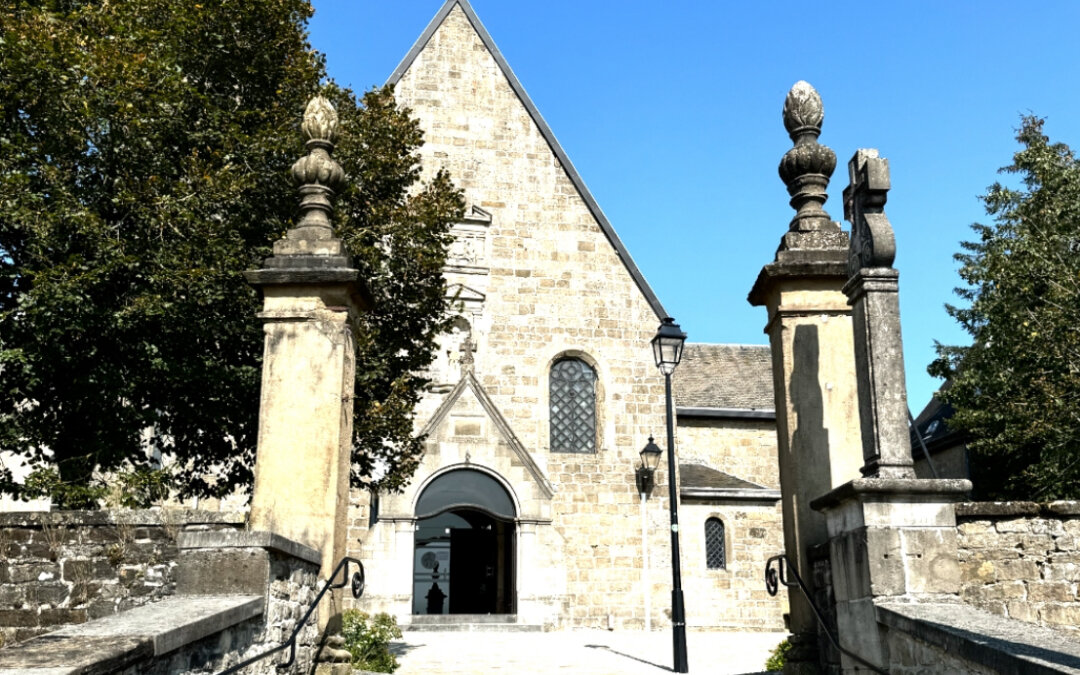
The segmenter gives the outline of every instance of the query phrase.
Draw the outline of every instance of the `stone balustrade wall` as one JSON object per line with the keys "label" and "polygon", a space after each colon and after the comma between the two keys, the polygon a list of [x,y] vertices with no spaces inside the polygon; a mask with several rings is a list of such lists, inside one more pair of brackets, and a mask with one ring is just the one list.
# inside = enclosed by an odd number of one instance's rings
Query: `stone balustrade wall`
{"label": "stone balustrade wall", "polygon": [[999,672],[990,668],[960,657],[939,646],[926,642],[901,631],[888,630],[886,640],[890,654],[889,675],[924,675],[929,672],[946,673],[962,673],[966,675],[995,675]]}
{"label": "stone balustrade wall", "polygon": [[113,510],[95,511],[0,513],[0,644],[18,641],[67,625],[76,624],[162,599],[175,591],[173,572],[178,555],[175,538],[184,529],[235,529],[243,526],[244,514],[178,510]]}
{"label": "stone balustrade wall", "polygon": [[1055,502],[1044,504],[1029,502],[979,502],[957,504],[959,557],[962,576],[961,598],[967,603],[995,614],[1027,622],[1080,632],[1080,599],[1077,594],[1080,581],[1080,502]]}
{"label": "stone balustrade wall", "polygon": [[[965,604],[988,611],[998,616],[1080,633],[1080,502],[1056,502],[1044,504],[1029,502],[970,502],[957,505],[958,554],[962,578],[960,595]],[[950,672],[995,672],[992,668],[965,660],[915,632],[889,626],[887,640],[891,662],[890,672],[903,673],[925,672],[931,666]],[[835,629],[831,566],[826,547],[815,547],[811,552],[815,601]],[[820,632],[819,650],[825,660],[824,673],[839,673],[839,656]]]}
{"label": "stone balustrade wall", "polygon": [[[242,661],[278,648],[287,640],[313,601],[320,585],[318,580],[319,564],[277,552],[271,552],[266,607],[262,615],[239,623],[168,653],[125,668],[119,675],[174,675],[180,673],[217,673]],[[288,668],[290,650],[285,648],[245,668],[242,672],[252,675],[282,675],[311,673],[318,655],[320,634],[317,620],[313,615],[297,636],[295,656]]]}

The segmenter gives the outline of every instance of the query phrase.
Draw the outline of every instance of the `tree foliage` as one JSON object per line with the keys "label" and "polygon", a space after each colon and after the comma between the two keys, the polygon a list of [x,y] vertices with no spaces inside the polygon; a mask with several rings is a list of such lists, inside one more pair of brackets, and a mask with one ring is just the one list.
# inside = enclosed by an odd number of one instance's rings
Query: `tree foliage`
{"label": "tree foliage", "polygon": [[[416,150],[423,140],[416,121],[396,107],[391,89],[371,91],[358,102],[351,91],[326,82],[324,61],[307,43],[306,22],[313,11],[305,0],[227,0],[200,4],[187,0],[57,0],[9,4],[0,14],[0,448],[24,454],[36,467],[56,466],[63,484],[87,484],[94,474],[124,466],[145,467],[147,438],[180,461],[183,495],[217,495],[250,481],[257,431],[262,330],[255,316],[260,301],[241,273],[258,266],[290,224],[298,201],[288,179],[290,164],[304,152],[298,124],[307,99],[320,92],[332,99],[342,119],[337,157],[352,179],[337,200],[336,223],[379,304],[363,325],[358,357],[354,482],[372,482],[375,467],[383,471],[382,487],[398,487],[416,464],[420,442],[412,436],[412,415],[437,333],[445,328],[445,288],[441,275],[450,224],[462,212],[462,197],[443,173],[422,184]],[[8,476],[0,476],[0,490],[18,492]]]}
{"label": "tree foliage", "polygon": [[932,374],[951,378],[952,386],[938,394],[957,409],[949,424],[970,434],[972,477],[978,497],[993,499],[1059,499],[1080,497],[1080,221],[1080,165],[1067,145],[1051,142],[1043,133],[1043,120],[1026,116],[1016,136],[1022,147],[1003,171],[1021,178],[1017,189],[994,183],[982,199],[995,224],[972,226],[979,239],[961,244],[965,252],[956,255],[965,286],[956,291],[968,306],[946,308],[972,336],[974,344],[964,347],[938,345],[939,358],[929,367]]}

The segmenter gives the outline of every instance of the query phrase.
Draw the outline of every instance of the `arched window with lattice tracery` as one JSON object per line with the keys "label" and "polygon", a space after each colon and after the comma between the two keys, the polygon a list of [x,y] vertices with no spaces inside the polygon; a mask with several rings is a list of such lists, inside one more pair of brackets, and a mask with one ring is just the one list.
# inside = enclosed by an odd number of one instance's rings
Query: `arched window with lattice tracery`
{"label": "arched window with lattice tracery", "polygon": [[592,453],[596,451],[597,440],[596,388],[597,377],[595,370],[580,358],[563,358],[553,364],[549,373],[550,437],[550,449],[554,452],[581,453]]}
{"label": "arched window with lattice tracery", "polygon": [[713,517],[706,520],[705,527],[706,560],[708,569],[726,569],[725,526],[719,518]]}

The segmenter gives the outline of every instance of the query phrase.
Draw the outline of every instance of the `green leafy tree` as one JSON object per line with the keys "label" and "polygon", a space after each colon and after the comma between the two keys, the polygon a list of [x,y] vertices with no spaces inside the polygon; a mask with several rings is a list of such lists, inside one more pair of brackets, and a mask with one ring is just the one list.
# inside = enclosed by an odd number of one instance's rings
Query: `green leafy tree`
{"label": "green leafy tree", "polygon": [[[326,82],[324,61],[307,42],[306,23],[313,10],[305,0],[231,0],[199,4],[190,0],[55,0],[7,4],[0,14],[0,449],[18,452],[44,471],[55,466],[63,486],[90,485],[95,474],[121,467],[147,468],[145,429],[153,430],[153,443],[180,460],[181,495],[217,495],[249,482],[254,459],[262,347],[258,294],[244,282],[242,271],[257,267],[290,225],[297,203],[288,168],[304,152],[298,124],[307,99],[319,92],[329,97],[339,111],[341,138],[336,156],[353,179],[337,198],[336,222],[378,304],[363,324],[358,356],[354,483],[372,483],[375,468],[382,472],[379,487],[398,488],[416,465],[421,442],[412,435],[412,416],[437,334],[446,328],[445,288],[441,275],[451,222],[460,217],[464,201],[444,173],[421,183],[417,149],[423,140],[417,122],[395,105],[391,88],[369,92],[359,102],[351,91]],[[85,492],[59,491],[61,506],[87,506],[73,495]],[[0,491],[20,492],[8,475],[0,475]]]}
{"label": "green leafy tree", "polygon": [[977,495],[985,499],[1059,499],[1080,497],[1080,165],[1067,145],[1051,142],[1043,133],[1043,120],[1026,116],[1016,136],[1022,147],[1002,172],[1018,175],[1022,187],[1010,188],[996,182],[982,199],[995,224],[973,226],[979,240],[961,244],[965,252],[956,255],[965,286],[956,291],[968,306],[946,308],[972,336],[974,344],[964,347],[938,345],[939,358],[929,367],[931,374],[951,378],[951,386],[938,394],[957,409],[949,424],[970,434],[971,473]]}

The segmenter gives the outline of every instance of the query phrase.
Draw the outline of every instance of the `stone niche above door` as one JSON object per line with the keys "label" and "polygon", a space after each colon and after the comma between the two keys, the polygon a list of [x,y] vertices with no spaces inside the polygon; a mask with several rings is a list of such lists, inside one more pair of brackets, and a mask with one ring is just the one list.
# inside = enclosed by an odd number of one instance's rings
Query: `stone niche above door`
{"label": "stone niche above door", "polygon": [[473,205],[461,222],[455,223],[451,228],[452,239],[443,271],[447,286],[447,296],[454,306],[454,310],[475,326],[484,317],[484,307],[490,279],[489,231],[492,221],[491,214]]}
{"label": "stone niche above door", "polygon": [[488,271],[487,233],[492,222],[491,214],[476,206],[471,206],[462,221],[451,226],[451,233],[454,237],[447,254],[446,269],[448,273],[471,275],[486,275]]}

